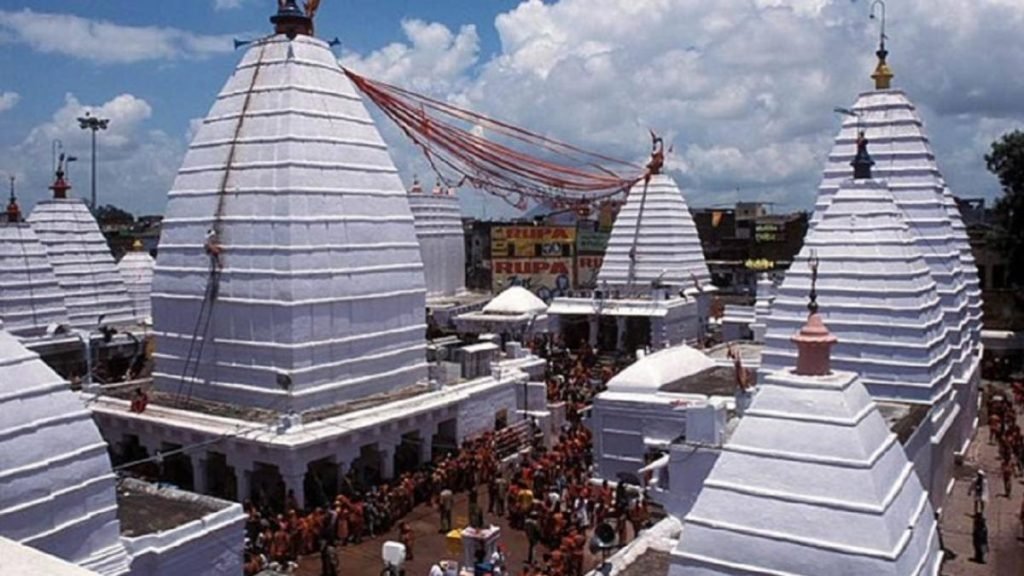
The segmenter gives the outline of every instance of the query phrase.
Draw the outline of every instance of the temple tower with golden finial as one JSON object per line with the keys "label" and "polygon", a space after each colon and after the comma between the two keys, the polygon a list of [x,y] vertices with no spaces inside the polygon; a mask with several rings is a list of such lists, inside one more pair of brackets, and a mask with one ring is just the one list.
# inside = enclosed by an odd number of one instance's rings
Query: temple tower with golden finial
{"label": "temple tower with golden finial", "polygon": [[[858,155],[860,139],[871,140],[872,174],[874,179],[885,184],[896,210],[907,226],[907,234],[923,259],[940,298],[944,329],[948,336],[951,387],[940,397],[932,398],[933,416],[942,420],[934,422],[936,433],[934,450],[936,469],[947,469],[954,452],[962,450],[970,440],[976,416],[980,361],[981,304],[977,270],[959,211],[938,166],[932,146],[916,107],[903,91],[893,87],[888,38],[883,27],[876,53],[878,59],[872,77],[875,89],[859,94],[839,132],[825,168],[808,237],[823,223],[831,205],[850,176],[850,164]],[[900,319],[899,315],[880,319],[875,326],[857,329],[858,336],[885,342]],[[880,252],[881,246],[867,241],[856,250],[863,254]],[[870,286],[871,279],[849,279],[847,285],[854,290]],[[833,326],[842,342],[849,339],[840,326]],[[872,7],[884,9],[884,3],[876,2]]]}

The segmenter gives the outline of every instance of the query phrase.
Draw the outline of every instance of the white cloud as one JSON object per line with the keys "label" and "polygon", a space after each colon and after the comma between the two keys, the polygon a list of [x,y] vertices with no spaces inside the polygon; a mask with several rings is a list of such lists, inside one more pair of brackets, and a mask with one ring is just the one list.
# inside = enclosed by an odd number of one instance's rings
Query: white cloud
{"label": "white cloud", "polygon": [[16,106],[20,99],[20,95],[16,92],[10,91],[5,91],[0,94],[0,114]]}
{"label": "white cloud", "polygon": [[[660,131],[677,145],[672,167],[695,205],[713,204],[736,196],[777,200],[791,208],[810,207],[837,124],[832,107],[849,105],[860,91],[870,89],[878,24],[868,19],[869,2],[842,0],[561,0],[554,2],[526,0],[495,19],[501,49],[493,56],[479,63],[476,41],[457,43],[458,34],[439,24],[405,23],[406,40],[365,55],[346,53],[342,62],[368,75],[436,96],[594,150],[641,160],[648,149],[647,127]],[[888,30],[896,81],[922,109],[941,165],[955,192],[970,195],[997,191],[981,160],[989,138],[1024,124],[1024,76],[1010,74],[1024,59],[1024,43],[1019,42],[1019,31],[1024,25],[1024,3],[1017,0],[908,0],[888,6]],[[399,162],[417,164],[417,152],[406,147],[401,136],[383,128]]]}
{"label": "white cloud", "polygon": [[214,0],[214,10],[226,10],[235,9],[239,8],[243,4],[245,0]]}
{"label": "white cloud", "polygon": [[51,118],[33,128],[23,141],[0,154],[0,169],[13,172],[19,179],[23,209],[30,209],[34,203],[48,195],[47,188],[52,181],[52,145],[55,140],[61,141],[65,152],[79,159],[68,169],[74,195],[85,198],[90,195],[89,176],[90,134],[78,126],[77,118],[88,112],[95,116],[110,119],[108,129],[97,133],[97,190],[99,204],[114,204],[139,214],[161,209],[185,151],[183,142],[160,131],[146,128],[153,111],[149,103],[131,94],[121,94],[97,106],[84,105],[73,94],[67,93],[62,106],[54,112]]}
{"label": "white cloud", "polygon": [[69,14],[45,13],[24,9],[20,11],[0,11],[0,35],[5,41],[26,44],[38,52],[60,54],[75,58],[102,63],[128,63],[164,59],[198,59],[214,54],[232,52],[231,36],[204,36],[173,28],[126,26],[102,20],[94,20]]}
{"label": "white cloud", "polygon": [[479,37],[474,25],[462,26],[457,34],[441,24],[412,19],[402,22],[402,28],[408,43],[394,42],[365,56],[346,51],[340,60],[343,65],[371,78],[390,83],[399,83],[414,90],[436,94],[445,94],[461,88],[466,75],[477,61],[479,52]]}

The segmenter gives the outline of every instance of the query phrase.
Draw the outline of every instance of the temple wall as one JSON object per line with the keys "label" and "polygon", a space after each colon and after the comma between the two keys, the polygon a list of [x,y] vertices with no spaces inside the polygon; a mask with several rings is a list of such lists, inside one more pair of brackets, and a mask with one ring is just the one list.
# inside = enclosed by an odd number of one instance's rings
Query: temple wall
{"label": "temple wall", "polygon": [[[132,556],[132,576],[217,576],[225,574],[240,574],[242,570],[242,557],[240,552],[244,547],[244,528],[245,516],[240,504],[232,504],[218,511],[172,529],[135,538],[123,538],[124,546]],[[182,498],[207,498],[186,492],[173,491]]]}
{"label": "temple wall", "polygon": [[521,388],[527,377],[523,375],[521,379],[511,382],[502,382],[474,393],[459,403],[458,410],[458,439],[460,443],[464,440],[495,429],[496,417],[501,411],[505,411],[508,424],[514,422],[521,418],[517,404],[517,393],[516,388]]}
{"label": "temple wall", "polygon": [[[597,476],[614,482],[620,473],[637,474],[637,470],[645,465],[644,458],[649,445],[658,444],[667,445],[684,434],[686,423],[686,411],[678,409],[672,402],[688,398],[682,396],[653,398],[648,393],[629,396],[622,394],[614,394],[614,399],[609,398],[609,393],[603,393],[595,398],[591,418],[587,423],[594,435],[594,456]],[[694,401],[703,403],[707,399],[701,398]]]}

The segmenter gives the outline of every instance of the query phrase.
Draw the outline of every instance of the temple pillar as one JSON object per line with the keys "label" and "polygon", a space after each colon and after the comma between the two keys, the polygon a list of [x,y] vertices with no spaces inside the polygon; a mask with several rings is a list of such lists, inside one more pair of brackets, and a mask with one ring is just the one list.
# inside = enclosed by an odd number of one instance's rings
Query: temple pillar
{"label": "temple pillar", "polygon": [[295,467],[281,470],[281,475],[285,485],[285,491],[286,499],[289,491],[294,494],[295,500],[299,508],[304,509],[306,505],[305,488],[305,481],[306,471],[304,466],[295,466]]}
{"label": "temple pillar", "polygon": [[225,464],[233,469],[235,473],[236,491],[236,497],[239,502],[243,502],[252,498],[252,472],[254,468],[254,463],[250,458],[241,456],[237,452],[225,454]]}
{"label": "temple pillar", "polygon": [[596,349],[598,341],[598,337],[600,325],[600,316],[595,314],[589,317],[589,344],[592,349]]}
{"label": "temple pillar", "polygon": [[208,494],[208,463],[207,456],[205,452],[190,454],[193,476],[193,492],[200,494]]}
{"label": "temple pillar", "polygon": [[394,478],[394,464],[395,446],[391,444],[379,444],[378,452],[380,464],[380,472],[382,480],[388,480]]}
{"label": "temple pillar", "polygon": [[[617,338],[616,343],[617,350],[623,350],[625,345],[626,327],[626,317],[622,316],[616,317],[617,333]],[[626,352],[632,352],[631,350]]]}
{"label": "temple pillar", "polygon": [[241,468],[235,467],[236,487],[236,496],[239,501],[243,502],[252,498],[251,478],[252,472],[249,468]]}

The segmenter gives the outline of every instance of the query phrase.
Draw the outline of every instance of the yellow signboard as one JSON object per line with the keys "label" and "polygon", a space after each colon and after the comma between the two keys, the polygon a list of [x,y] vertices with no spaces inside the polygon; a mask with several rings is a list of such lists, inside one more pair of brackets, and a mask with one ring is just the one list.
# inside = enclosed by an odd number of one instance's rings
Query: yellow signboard
{"label": "yellow signboard", "polygon": [[491,229],[491,259],[508,258],[531,258],[572,257],[576,238],[576,231],[574,227],[564,226],[498,226]]}

